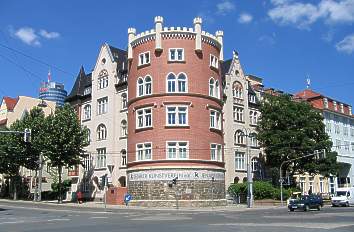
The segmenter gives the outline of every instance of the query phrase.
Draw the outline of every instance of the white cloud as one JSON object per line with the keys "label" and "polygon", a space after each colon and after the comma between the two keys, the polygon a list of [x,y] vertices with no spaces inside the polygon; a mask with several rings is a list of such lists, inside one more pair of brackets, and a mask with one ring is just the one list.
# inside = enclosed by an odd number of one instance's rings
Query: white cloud
{"label": "white cloud", "polygon": [[235,4],[228,0],[224,0],[223,2],[219,3],[216,5],[217,9],[217,14],[224,15],[233,11],[236,9]]}
{"label": "white cloud", "polygon": [[353,34],[346,36],[344,39],[336,44],[336,49],[341,52],[343,52],[349,54],[353,53],[354,51],[354,34]]}
{"label": "white cloud", "polygon": [[258,38],[258,41],[264,44],[270,45],[274,45],[276,42],[276,34],[274,32],[270,35],[263,35]]}
{"label": "white cloud", "polygon": [[29,27],[22,27],[15,31],[13,31],[13,35],[19,39],[23,42],[29,45],[34,46],[40,46],[41,44],[37,35],[36,34],[34,29]]}
{"label": "white cloud", "polygon": [[39,32],[39,34],[43,37],[47,39],[54,39],[59,37],[61,35],[57,32],[49,32],[43,29],[42,28]]}
{"label": "white cloud", "polygon": [[273,6],[268,12],[268,16],[275,22],[282,25],[292,24],[300,28],[309,28],[310,25],[322,19],[328,24],[345,23],[354,23],[354,0],[321,0],[316,4],[308,3],[304,3],[299,1],[285,0],[270,0]]}
{"label": "white cloud", "polygon": [[242,13],[239,17],[238,22],[244,24],[249,23],[253,20],[253,16],[247,13]]}

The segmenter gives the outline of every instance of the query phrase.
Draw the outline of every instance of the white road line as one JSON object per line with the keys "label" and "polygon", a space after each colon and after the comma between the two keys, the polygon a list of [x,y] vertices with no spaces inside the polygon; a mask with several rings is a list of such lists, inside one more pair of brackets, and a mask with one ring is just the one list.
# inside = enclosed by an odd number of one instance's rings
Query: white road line
{"label": "white road line", "polygon": [[23,223],[26,221],[14,221],[12,222],[1,222],[0,225],[3,224],[12,224]]}
{"label": "white road line", "polygon": [[60,218],[58,219],[51,219],[47,220],[48,222],[57,221],[69,221],[72,219],[63,219],[65,218],[61,219]]}
{"label": "white road line", "polygon": [[92,219],[107,219],[109,217],[101,217],[98,216],[94,217],[89,217]]}
{"label": "white road line", "polygon": [[354,224],[352,223],[266,223],[268,224],[262,223],[225,223],[221,224],[208,224],[211,226],[235,226],[256,227],[289,227],[296,228],[317,229],[328,229],[326,230],[332,229],[336,229],[342,227],[350,226],[354,226]]}

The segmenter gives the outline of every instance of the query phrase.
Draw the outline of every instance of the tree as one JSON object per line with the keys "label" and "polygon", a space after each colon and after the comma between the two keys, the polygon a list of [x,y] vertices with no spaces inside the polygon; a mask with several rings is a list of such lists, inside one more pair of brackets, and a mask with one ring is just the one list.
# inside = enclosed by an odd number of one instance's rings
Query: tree
{"label": "tree", "polygon": [[65,104],[62,108],[57,108],[55,114],[48,116],[46,122],[45,128],[47,137],[44,139],[46,144],[43,155],[50,160],[52,167],[56,167],[58,171],[59,196],[58,203],[62,202],[61,196],[62,188],[62,168],[82,164],[82,160],[84,151],[83,148],[88,145],[87,142],[87,130],[81,126],[80,122],[73,108],[69,104]]}
{"label": "tree", "polygon": [[283,170],[288,170],[293,174],[296,172],[302,173],[307,172],[311,174],[322,174],[326,176],[337,173],[338,167],[336,160],[337,152],[331,152],[332,143],[325,131],[325,126],[323,122],[323,117],[321,113],[313,108],[309,103],[301,101],[294,101],[290,95],[281,95],[277,96],[271,95],[266,95],[260,109],[261,115],[260,121],[257,128],[258,133],[257,138],[264,149],[266,154],[266,165],[272,169],[279,168],[282,162],[291,159],[314,153],[317,150],[326,150],[326,159],[318,159],[314,156],[298,160],[294,163],[290,163],[284,166]]}
{"label": "tree", "polygon": [[27,143],[24,141],[23,134],[15,133],[7,134],[1,136],[1,149],[0,172],[10,176],[13,192],[13,197],[16,201],[17,197],[17,188],[21,183],[21,179],[19,172],[20,167],[24,167],[31,170],[37,170],[39,166],[38,161],[39,154],[43,147],[42,137],[44,136],[41,128],[44,122],[44,115],[43,111],[39,108],[34,107],[29,113],[25,112],[20,120],[16,120],[10,127],[10,130],[13,131],[23,132],[27,128],[31,128],[31,135],[32,139],[31,143]]}

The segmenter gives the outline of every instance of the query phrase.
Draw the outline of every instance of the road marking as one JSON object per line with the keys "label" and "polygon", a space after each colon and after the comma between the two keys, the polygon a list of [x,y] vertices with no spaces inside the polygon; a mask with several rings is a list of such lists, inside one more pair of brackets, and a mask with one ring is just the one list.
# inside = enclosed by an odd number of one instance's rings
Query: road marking
{"label": "road marking", "polygon": [[0,225],[3,224],[12,224],[23,223],[26,221],[14,221],[12,222],[1,222]]}
{"label": "road marking", "polygon": [[234,226],[255,227],[285,227],[313,229],[336,229],[342,227],[350,226],[354,226],[354,223],[266,223],[268,224],[262,223],[257,223],[259,224],[253,223],[225,223],[221,224],[208,224],[211,226]]}
{"label": "road marking", "polygon": [[154,220],[158,220],[156,221],[161,220],[189,220],[193,219],[191,217],[177,216],[146,216],[148,217],[132,218],[131,220],[139,221],[143,221],[148,220],[146,221]]}
{"label": "road marking", "polygon": [[92,219],[107,219],[109,217],[101,217],[98,216],[94,217],[89,217]]}
{"label": "road marking", "polygon": [[48,222],[57,221],[69,221],[72,219],[63,219],[65,218],[61,219],[60,218],[56,219],[51,219],[47,220]]}

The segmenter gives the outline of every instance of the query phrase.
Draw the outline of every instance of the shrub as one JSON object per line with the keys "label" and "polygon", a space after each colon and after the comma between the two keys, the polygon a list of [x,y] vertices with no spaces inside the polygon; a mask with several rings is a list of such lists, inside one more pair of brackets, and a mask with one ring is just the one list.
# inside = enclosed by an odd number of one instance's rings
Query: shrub
{"label": "shrub", "polygon": [[237,183],[235,184],[231,184],[228,189],[228,193],[233,197],[236,197],[240,195],[241,194],[246,194],[247,192],[247,183]]}
{"label": "shrub", "polygon": [[273,198],[274,193],[274,189],[275,189],[270,182],[260,181],[255,181],[253,185],[253,190],[254,198],[255,200],[264,199],[269,199]]}

